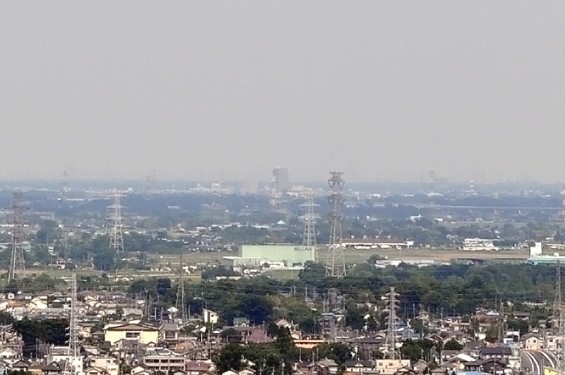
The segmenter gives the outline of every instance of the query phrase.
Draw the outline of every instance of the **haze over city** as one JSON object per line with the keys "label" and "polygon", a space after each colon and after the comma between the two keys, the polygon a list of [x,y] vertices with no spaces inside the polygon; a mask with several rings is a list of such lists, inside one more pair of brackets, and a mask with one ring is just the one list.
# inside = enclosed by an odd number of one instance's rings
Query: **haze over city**
{"label": "haze over city", "polygon": [[120,178],[141,179],[154,171],[162,179],[268,179],[274,166],[288,167],[293,180],[325,180],[329,170],[344,170],[348,181],[422,181],[432,169],[442,178],[491,182],[510,180],[564,181],[561,165],[565,157],[564,107],[561,102],[565,93],[562,39],[564,2],[471,2],[449,1],[419,2],[328,1],[146,2],[58,2],[4,2],[0,14],[0,47],[3,52],[0,67],[0,119],[3,131],[2,144],[4,159],[0,178],[59,178],[65,170],[72,170],[74,178]]}

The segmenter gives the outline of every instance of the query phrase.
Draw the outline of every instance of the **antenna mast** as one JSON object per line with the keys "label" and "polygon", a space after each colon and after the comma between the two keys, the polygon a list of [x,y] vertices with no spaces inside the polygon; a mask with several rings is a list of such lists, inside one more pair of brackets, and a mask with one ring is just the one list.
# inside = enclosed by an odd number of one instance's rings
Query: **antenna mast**
{"label": "antenna mast", "polygon": [[24,207],[22,203],[23,199],[23,193],[20,191],[15,191],[13,194],[11,210],[12,210],[12,250],[9,270],[8,273],[8,283],[16,278],[17,271],[24,273],[25,269],[25,262],[23,245],[25,240],[24,225]]}
{"label": "antenna mast", "polygon": [[341,176],[344,172],[330,172],[331,177],[328,181],[331,193],[328,199],[331,209],[329,216],[330,230],[329,246],[326,264],[326,276],[340,278],[346,276],[342,232],[342,209],[344,200],[341,192],[345,183]]}

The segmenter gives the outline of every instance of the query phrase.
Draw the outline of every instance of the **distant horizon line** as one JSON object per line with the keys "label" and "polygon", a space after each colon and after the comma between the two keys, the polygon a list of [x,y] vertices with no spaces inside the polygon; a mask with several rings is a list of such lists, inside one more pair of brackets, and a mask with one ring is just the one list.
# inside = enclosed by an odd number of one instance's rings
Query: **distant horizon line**
{"label": "distant horizon line", "polygon": [[[166,178],[150,180],[131,178],[115,178],[111,177],[99,178],[94,177],[90,178],[65,178],[61,177],[57,178],[47,177],[26,177],[24,178],[0,178],[0,185],[10,184],[36,184],[40,183],[57,184],[62,184],[66,183],[71,185],[75,183],[83,184],[87,183],[106,184],[116,184],[121,185],[125,184],[142,185],[149,183],[159,186],[173,184],[188,184],[199,185],[217,183],[229,185],[229,184],[242,185],[248,184],[267,185],[273,182],[269,180],[245,179],[199,179]],[[460,180],[454,179],[442,178],[435,182],[436,187],[453,186],[469,186],[473,184],[477,186],[514,185],[519,186],[527,185],[548,186],[561,185],[565,186],[561,181],[547,182],[549,181],[510,179],[495,181]],[[416,185],[429,187],[433,184],[430,180],[348,180],[344,175],[345,185]],[[295,181],[288,181],[291,187],[296,186],[323,185],[327,185],[327,180],[297,180]]]}

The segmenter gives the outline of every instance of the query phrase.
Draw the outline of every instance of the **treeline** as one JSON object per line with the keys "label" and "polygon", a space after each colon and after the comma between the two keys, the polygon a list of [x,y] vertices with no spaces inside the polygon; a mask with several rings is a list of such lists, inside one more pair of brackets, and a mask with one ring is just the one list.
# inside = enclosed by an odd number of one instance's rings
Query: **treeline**
{"label": "treeline", "polygon": [[[533,320],[547,318],[547,310],[543,308],[536,309],[526,302],[550,304],[554,295],[555,267],[520,264],[466,265],[445,265],[420,268],[404,264],[379,270],[372,264],[361,264],[349,270],[348,276],[342,279],[326,278],[323,265],[311,262],[300,274],[297,281],[278,281],[267,277],[245,278],[233,280],[205,281],[185,284],[187,307],[192,314],[200,314],[205,307],[220,313],[221,324],[231,325],[235,317],[247,317],[252,324],[260,324],[282,318],[294,321],[306,332],[316,333],[320,330],[317,321],[325,303],[334,297],[338,299],[338,305],[346,309],[346,322],[352,329],[378,330],[384,325],[383,316],[375,314],[367,318],[367,314],[374,310],[370,306],[382,307],[382,296],[394,287],[400,298],[399,314],[406,319],[414,318],[422,309],[438,315],[471,315],[477,307],[498,309],[503,302],[507,311],[531,311]],[[130,288],[131,295],[143,296],[166,308],[175,304],[178,285],[164,278],[135,281]]]}

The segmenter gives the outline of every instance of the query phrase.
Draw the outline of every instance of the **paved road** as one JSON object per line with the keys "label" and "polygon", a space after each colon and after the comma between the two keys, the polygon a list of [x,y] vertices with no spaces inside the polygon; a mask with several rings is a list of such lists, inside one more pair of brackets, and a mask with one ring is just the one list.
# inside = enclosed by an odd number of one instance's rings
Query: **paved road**
{"label": "paved road", "polygon": [[557,361],[554,355],[550,353],[544,351],[526,350],[521,350],[521,361],[522,369],[526,374],[531,375],[543,375],[544,371],[544,367],[557,368]]}

